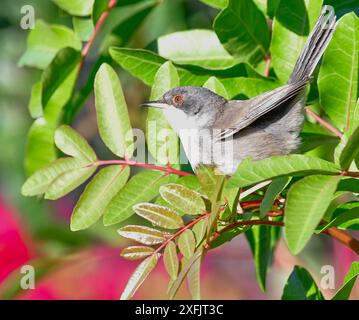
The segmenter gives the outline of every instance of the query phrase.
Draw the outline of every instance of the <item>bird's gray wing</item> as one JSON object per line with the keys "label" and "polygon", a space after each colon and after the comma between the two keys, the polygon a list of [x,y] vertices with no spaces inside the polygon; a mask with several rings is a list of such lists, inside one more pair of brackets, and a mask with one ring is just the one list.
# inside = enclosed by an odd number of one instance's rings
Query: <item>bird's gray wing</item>
{"label": "bird's gray wing", "polygon": [[282,86],[274,90],[270,91],[248,100],[233,100],[228,102],[221,115],[216,121],[213,128],[220,129],[220,133],[216,135],[216,139],[220,140],[228,137],[247,127],[259,118],[269,112],[273,110],[287,101],[294,97],[301,92],[308,82],[308,78],[307,78],[295,83]]}

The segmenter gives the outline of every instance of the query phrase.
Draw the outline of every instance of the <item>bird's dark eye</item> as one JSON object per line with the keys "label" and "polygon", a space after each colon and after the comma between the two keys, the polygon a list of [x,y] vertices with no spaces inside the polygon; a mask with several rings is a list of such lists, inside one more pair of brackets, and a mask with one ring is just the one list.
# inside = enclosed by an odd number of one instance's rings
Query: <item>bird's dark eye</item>
{"label": "bird's dark eye", "polygon": [[177,95],[175,95],[172,100],[174,101],[172,102],[176,105],[181,105],[183,102],[183,96],[179,94]]}

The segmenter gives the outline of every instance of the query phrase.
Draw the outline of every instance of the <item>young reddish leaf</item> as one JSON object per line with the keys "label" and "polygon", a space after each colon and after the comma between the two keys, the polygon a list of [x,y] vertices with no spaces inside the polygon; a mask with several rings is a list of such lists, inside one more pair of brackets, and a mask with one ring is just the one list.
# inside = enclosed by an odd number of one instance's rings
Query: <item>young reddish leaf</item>
{"label": "young reddish leaf", "polygon": [[208,219],[203,219],[201,220],[195,224],[195,225],[192,229],[192,230],[194,234],[197,246],[199,245],[204,238],[205,237],[208,223]]}
{"label": "young reddish leaf", "polygon": [[167,201],[173,207],[179,211],[184,214],[192,215],[196,215],[203,214],[206,208],[203,200],[201,196],[198,192],[192,190],[184,186],[178,184],[170,183],[172,184],[162,185],[159,191],[163,199]]}
{"label": "young reddish leaf", "polygon": [[171,299],[173,299],[177,292],[179,288],[185,279],[191,267],[197,260],[201,259],[202,256],[204,251],[203,247],[201,247],[188,259],[189,260],[185,259],[180,272],[176,280],[172,282],[171,286],[168,291],[169,297]]}
{"label": "young reddish leaf", "polygon": [[178,259],[176,246],[174,242],[170,241],[165,248],[163,257],[164,261],[165,267],[171,279],[174,280],[176,279],[178,274],[179,268],[179,263]]}
{"label": "young reddish leaf", "polygon": [[131,276],[122,294],[120,299],[123,300],[127,300],[131,298],[147,277],[152,270],[156,267],[160,254],[155,254],[147,258],[142,262],[140,264],[135,270],[133,274]]}
{"label": "young reddish leaf", "polygon": [[201,300],[200,274],[201,260],[202,259],[197,259],[191,266],[187,275],[187,282],[189,291],[193,300]]}
{"label": "young reddish leaf", "polygon": [[162,243],[166,240],[166,236],[167,234],[161,231],[151,228],[143,226],[132,225],[128,225],[118,230],[119,235],[123,236],[124,237],[141,243],[147,245],[154,245]]}
{"label": "young reddish leaf", "polygon": [[192,256],[195,250],[196,244],[195,238],[193,233],[192,230],[187,229],[181,234],[178,240],[178,246],[180,251],[183,255],[185,257],[188,259]]}
{"label": "young reddish leaf", "polygon": [[150,203],[141,203],[133,206],[133,210],[140,216],[146,219],[154,224],[167,229],[177,229],[183,226],[183,221],[181,217],[173,210],[166,207]]}
{"label": "young reddish leaf", "polygon": [[145,246],[131,246],[122,250],[121,255],[123,257],[129,260],[135,260],[144,258],[153,254],[155,251],[153,248]]}

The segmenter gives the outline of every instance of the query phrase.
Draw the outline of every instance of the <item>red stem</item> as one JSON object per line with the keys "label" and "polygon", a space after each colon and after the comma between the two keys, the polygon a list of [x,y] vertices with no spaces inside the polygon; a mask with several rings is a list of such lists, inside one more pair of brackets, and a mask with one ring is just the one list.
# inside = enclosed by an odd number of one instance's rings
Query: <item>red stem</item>
{"label": "red stem", "polygon": [[329,123],[324,120],[311,110],[310,111],[309,107],[305,107],[305,109],[306,113],[314,119],[323,127],[341,139],[343,136],[343,134],[336,128]]}
{"label": "red stem", "polygon": [[203,215],[202,215],[196,219],[195,219],[191,221],[177,232],[169,237],[166,241],[159,246],[153,254],[155,254],[162,250],[169,242],[173,240],[180,235],[186,230],[190,228],[200,221],[201,220],[206,218],[210,216],[211,213],[207,213]]}
{"label": "red stem", "polygon": [[115,6],[117,4],[117,0],[109,0],[108,7],[101,15],[97,22],[95,26],[94,31],[91,37],[84,47],[82,51],[82,58],[80,64],[81,67],[92,46],[98,34],[100,29],[105,21],[110,12]]}
{"label": "red stem", "polygon": [[265,66],[264,75],[265,77],[269,77],[270,72],[271,58],[272,57],[268,56],[265,59]]}
{"label": "red stem", "polygon": [[359,178],[359,172],[352,172],[348,171],[344,171],[340,174],[343,176],[347,176],[350,177]]}
{"label": "red stem", "polygon": [[169,174],[173,174],[181,176],[189,176],[193,174],[184,171],[178,170],[175,169],[168,166],[167,167],[163,167],[156,165],[139,162],[134,161],[130,160],[100,160],[95,162],[91,165],[100,165],[98,166],[105,165],[109,165],[113,164],[126,165],[145,168],[152,169],[165,172]]}

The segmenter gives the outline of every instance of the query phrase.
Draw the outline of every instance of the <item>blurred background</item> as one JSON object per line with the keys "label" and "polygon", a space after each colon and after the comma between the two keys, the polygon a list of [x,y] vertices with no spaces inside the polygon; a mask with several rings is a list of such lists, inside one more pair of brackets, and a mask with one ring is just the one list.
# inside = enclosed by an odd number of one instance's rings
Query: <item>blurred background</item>
{"label": "blurred background", "polygon": [[[34,5],[36,17],[48,22],[71,26],[71,19],[48,0],[1,0],[0,23],[0,180],[0,299],[118,299],[129,276],[139,262],[129,262],[118,256],[126,242],[115,233],[118,226],[104,228],[100,222],[88,230],[74,233],[68,228],[72,208],[82,190],[78,190],[61,200],[52,202],[34,198],[25,198],[20,195],[20,188],[26,177],[23,165],[27,133],[32,122],[27,107],[32,84],[40,78],[40,71],[28,68],[18,68],[17,63],[26,47],[27,31],[20,29],[21,7],[26,4]],[[342,282],[343,278],[351,263],[357,258],[352,252],[324,236],[315,237],[299,257],[294,257],[289,254],[285,244],[281,241],[275,252],[273,263],[267,276],[267,293],[262,293],[257,285],[251,252],[244,237],[240,236],[219,249],[210,252],[203,267],[202,280],[202,295],[204,299],[279,299],[286,280],[295,265],[305,266],[319,284],[322,276],[321,269],[324,265],[331,265],[335,268],[337,289]],[[153,10],[129,45],[134,47],[155,49],[155,41],[158,36],[172,32],[192,28],[211,28],[212,21],[217,12],[198,1],[167,0]],[[124,72],[118,69],[129,108],[133,128],[144,128],[144,117],[137,106],[148,97],[150,89]],[[72,125],[89,140],[99,154],[107,153],[98,137],[92,94]],[[164,268],[160,265],[146,281],[135,297],[141,299],[165,299],[168,278]],[[20,286],[21,268],[25,265],[33,265],[36,273],[35,289],[23,290]],[[85,64],[84,73],[90,69],[100,47],[99,43],[93,49]],[[359,299],[358,285],[353,291],[352,298]],[[336,290],[322,290],[328,299]],[[177,297],[190,298],[185,289]]]}

